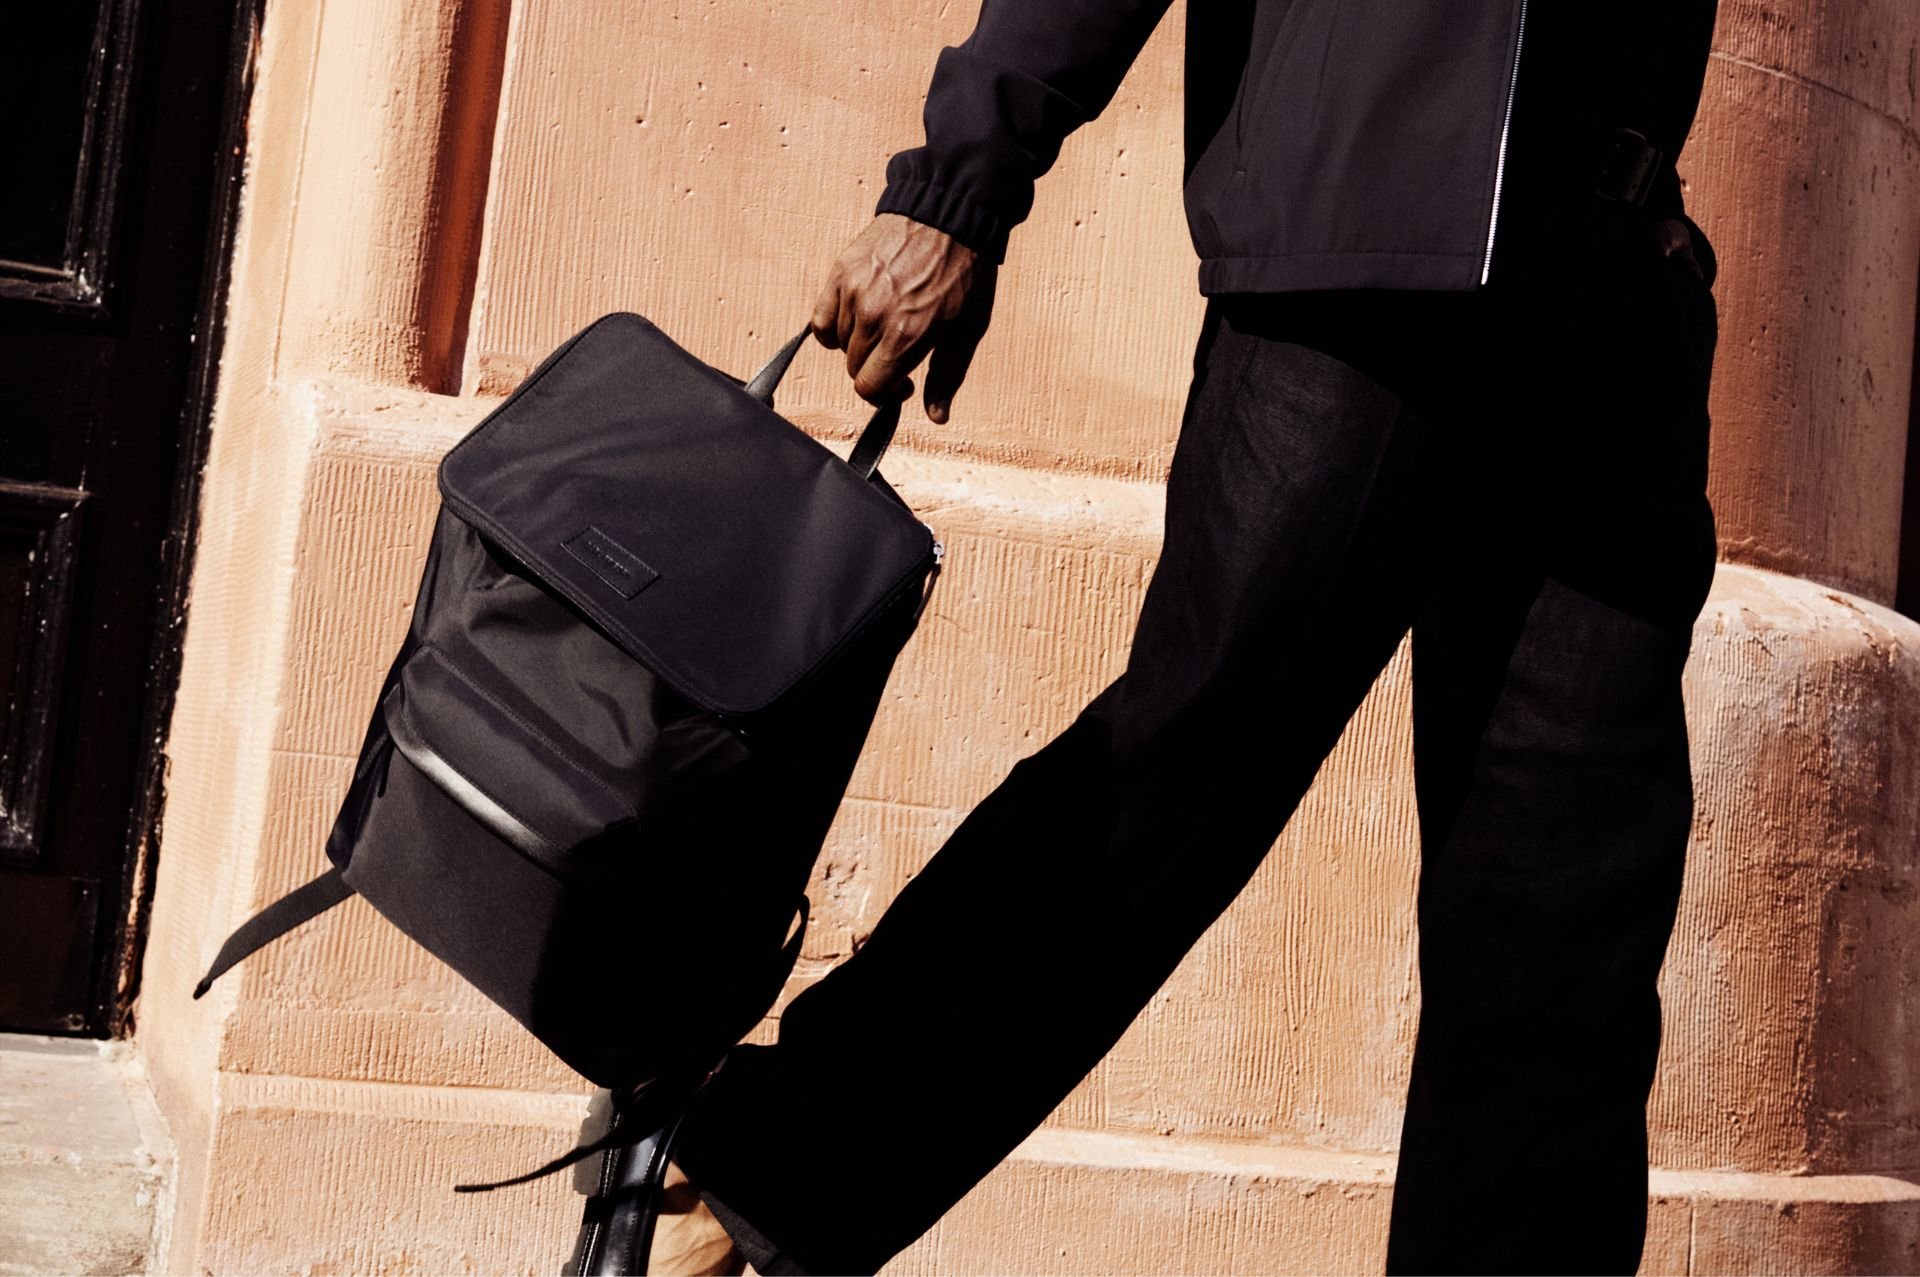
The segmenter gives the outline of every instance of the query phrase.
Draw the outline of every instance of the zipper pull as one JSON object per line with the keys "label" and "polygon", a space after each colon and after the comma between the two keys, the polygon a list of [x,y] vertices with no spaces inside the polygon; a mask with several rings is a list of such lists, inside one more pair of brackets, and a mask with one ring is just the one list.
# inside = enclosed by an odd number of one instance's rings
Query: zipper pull
{"label": "zipper pull", "polygon": [[916,626],[925,610],[941,573],[945,554],[944,544],[936,537],[932,546],[932,565],[920,600],[909,623]]}

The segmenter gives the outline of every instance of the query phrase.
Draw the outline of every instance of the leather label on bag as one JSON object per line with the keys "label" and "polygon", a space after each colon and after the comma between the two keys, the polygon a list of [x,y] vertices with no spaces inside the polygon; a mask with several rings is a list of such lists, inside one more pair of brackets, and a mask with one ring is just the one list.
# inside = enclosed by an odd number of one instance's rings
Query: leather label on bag
{"label": "leather label on bag", "polygon": [[590,525],[561,543],[563,549],[624,598],[631,598],[658,578],[658,573],[595,526]]}

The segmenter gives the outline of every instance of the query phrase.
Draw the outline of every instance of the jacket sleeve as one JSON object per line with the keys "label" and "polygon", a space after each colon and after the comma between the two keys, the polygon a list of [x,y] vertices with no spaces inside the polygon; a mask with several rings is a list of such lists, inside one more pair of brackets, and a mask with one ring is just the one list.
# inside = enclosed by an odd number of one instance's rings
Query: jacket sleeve
{"label": "jacket sleeve", "polygon": [[959,45],[941,48],[923,109],[926,144],[893,155],[885,168],[886,184],[874,211],[898,213],[940,229],[997,264],[1003,262],[1009,233],[1031,210],[1036,180],[1051,168],[1067,135],[1103,111],[1171,0],[984,0],[973,32]]}

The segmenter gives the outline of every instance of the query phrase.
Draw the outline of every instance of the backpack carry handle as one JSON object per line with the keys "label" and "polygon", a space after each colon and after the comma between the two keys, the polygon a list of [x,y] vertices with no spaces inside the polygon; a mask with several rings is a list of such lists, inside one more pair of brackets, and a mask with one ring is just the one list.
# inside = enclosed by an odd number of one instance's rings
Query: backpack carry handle
{"label": "backpack carry handle", "polygon": [[746,392],[769,407],[773,407],[773,392],[785,374],[799,348],[811,331],[811,323],[797,335],[787,341],[745,385]]}
{"label": "backpack carry handle", "polygon": [[[877,407],[848,458],[848,464],[864,479],[871,479],[897,429],[902,399]],[[782,346],[744,386],[747,393],[771,409],[773,405],[773,392],[785,374],[799,348],[812,331],[810,324]]]}

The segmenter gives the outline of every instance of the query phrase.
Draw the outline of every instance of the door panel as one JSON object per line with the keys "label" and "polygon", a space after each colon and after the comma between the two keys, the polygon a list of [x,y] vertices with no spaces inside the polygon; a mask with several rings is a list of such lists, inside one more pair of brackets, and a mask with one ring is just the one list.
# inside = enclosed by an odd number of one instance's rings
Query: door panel
{"label": "door panel", "polygon": [[87,494],[77,490],[0,481],[0,610],[0,685],[7,693],[0,705],[0,866],[11,869],[43,868],[51,859],[46,837],[49,774],[61,679],[72,610],[79,538]]}
{"label": "door panel", "polygon": [[9,129],[8,181],[15,185],[11,197],[0,203],[0,260],[17,272],[23,266],[55,271],[65,268],[78,167],[88,110],[88,90],[93,79],[95,35],[100,16],[97,5],[61,2],[34,16],[35,39],[12,44],[0,60],[0,120],[33,122],[32,127]]}
{"label": "door panel", "polygon": [[1,22],[0,109],[9,174],[0,187],[0,711],[0,1029],[102,1034],[122,1022],[139,928],[139,883],[147,879],[162,775],[161,730],[171,704],[184,588],[237,169],[231,156],[253,11],[226,0],[71,0],[11,8]]}

